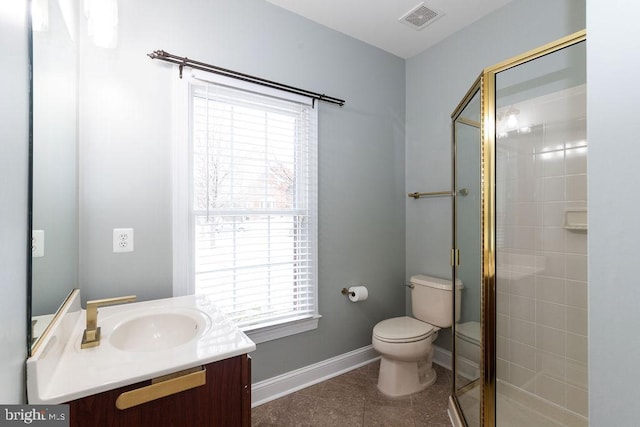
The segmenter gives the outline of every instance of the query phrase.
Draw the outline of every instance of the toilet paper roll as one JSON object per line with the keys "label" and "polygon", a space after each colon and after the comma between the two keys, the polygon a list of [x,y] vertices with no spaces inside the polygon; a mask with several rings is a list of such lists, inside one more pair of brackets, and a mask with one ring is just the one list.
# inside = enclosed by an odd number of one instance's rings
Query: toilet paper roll
{"label": "toilet paper roll", "polygon": [[355,286],[348,289],[349,293],[349,298],[351,302],[357,302],[366,300],[368,297],[368,289],[364,286]]}

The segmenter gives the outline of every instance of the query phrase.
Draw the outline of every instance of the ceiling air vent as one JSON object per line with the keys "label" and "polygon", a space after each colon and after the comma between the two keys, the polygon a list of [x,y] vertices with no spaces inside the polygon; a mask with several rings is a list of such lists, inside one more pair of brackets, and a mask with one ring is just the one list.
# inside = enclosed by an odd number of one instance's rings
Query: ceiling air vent
{"label": "ceiling air vent", "polygon": [[421,3],[415,7],[400,18],[399,21],[416,30],[421,30],[441,17],[444,14],[431,8],[427,7],[424,3]]}

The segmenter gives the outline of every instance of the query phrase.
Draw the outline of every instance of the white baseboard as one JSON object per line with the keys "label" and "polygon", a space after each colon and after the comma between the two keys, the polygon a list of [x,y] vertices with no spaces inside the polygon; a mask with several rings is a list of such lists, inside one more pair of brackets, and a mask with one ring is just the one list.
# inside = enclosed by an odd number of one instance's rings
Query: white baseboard
{"label": "white baseboard", "polygon": [[433,362],[449,370],[453,369],[452,368],[452,353],[445,349],[438,346],[434,346],[434,355]]}
{"label": "white baseboard", "polygon": [[310,386],[342,374],[375,361],[380,358],[378,354],[371,345],[308,366],[265,380],[252,384],[252,407],[258,406],[281,397]]}
{"label": "white baseboard", "polygon": [[[339,375],[373,362],[379,359],[378,353],[370,345],[308,366],[265,380],[252,384],[252,407],[255,407]],[[435,345],[433,362],[448,369],[451,369],[451,352],[450,352]]]}

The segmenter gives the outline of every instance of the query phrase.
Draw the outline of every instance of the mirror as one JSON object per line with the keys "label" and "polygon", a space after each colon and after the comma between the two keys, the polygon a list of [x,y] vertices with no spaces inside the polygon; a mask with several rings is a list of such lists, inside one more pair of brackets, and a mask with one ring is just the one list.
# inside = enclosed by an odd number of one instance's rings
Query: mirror
{"label": "mirror", "polygon": [[33,224],[31,284],[30,294],[32,319],[31,344],[35,343],[72,289],[78,287],[78,147],[77,116],[78,111],[77,72],[78,39],[77,34],[78,4],[77,0],[32,0],[33,32],[33,164],[32,168],[33,190],[32,220]]}

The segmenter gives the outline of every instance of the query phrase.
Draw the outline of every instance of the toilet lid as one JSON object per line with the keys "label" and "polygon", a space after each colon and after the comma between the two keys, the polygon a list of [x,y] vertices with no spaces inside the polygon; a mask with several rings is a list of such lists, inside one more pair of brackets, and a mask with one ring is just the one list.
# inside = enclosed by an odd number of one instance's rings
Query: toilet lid
{"label": "toilet lid", "polygon": [[410,342],[422,340],[430,336],[434,332],[434,327],[429,324],[407,316],[403,316],[389,319],[382,321],[375,325],[373,331],[373,335],[379,340],[387,342]]}

